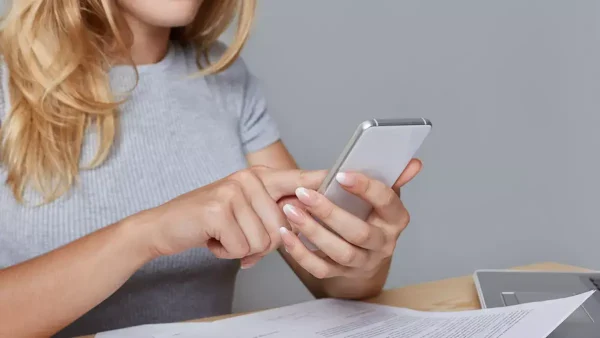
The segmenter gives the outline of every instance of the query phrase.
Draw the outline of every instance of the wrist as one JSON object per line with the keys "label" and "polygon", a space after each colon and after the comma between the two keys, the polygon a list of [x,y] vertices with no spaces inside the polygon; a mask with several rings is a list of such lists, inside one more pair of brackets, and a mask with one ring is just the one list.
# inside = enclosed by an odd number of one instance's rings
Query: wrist
{"label": "wrist", "polygon": [[144,264],[160,256],[160,253],[155,248],[153,240],[153,229],[156,228],[156,219],[151,215],[149,211],[143,211],[126,218],[117,223],[118,232],[120,232],[120,237],[125,239],[133,253],[135,255],[141,259]]}
{"label": "wrist", "polygon": [[391,258],[386,258],[368,274],[370,276],[358,277],[336,277],[321,280],[323,284],[322,286],[327,297],[351,299],[363,299],[373,297],[377,295],[383,290],[389,271],[391,264]]}

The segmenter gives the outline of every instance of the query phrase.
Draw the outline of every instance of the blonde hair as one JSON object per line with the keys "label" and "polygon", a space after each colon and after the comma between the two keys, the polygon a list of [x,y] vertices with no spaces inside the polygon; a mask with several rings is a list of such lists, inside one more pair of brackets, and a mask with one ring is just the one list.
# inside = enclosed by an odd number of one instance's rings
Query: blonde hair
{"label": "blonde hair", "polygon": [[[18,202],[23,202],[26,189],[31,187],[43,197],[45,203],[53,201],[68,191],[77,180],[80,169],[80,157],[85,129],[91,125],[97,128],[99,143],[95,156],[85,169],[99,166],[109,155],[117,129],[119,103],[111,92],[107,71],[115,55],[130,60],[126,25],[112,9],[110,0],[16,0],[3,23],[0,35],[0,50],[10,74],[7,84],[11,108],[7,118],[0,127],[0,161],[7,171],[7,183]],[[187,27],[172,29],[171,38],[194,46],[197,50],[199,70],[205,74],[217,73],[229,67],[237,58],[247,39],[254,14],[256,0],[204,0],[197,16]],[[207,52],[237,15],[238,27],[233,41],[219,59],[211,63]]]}

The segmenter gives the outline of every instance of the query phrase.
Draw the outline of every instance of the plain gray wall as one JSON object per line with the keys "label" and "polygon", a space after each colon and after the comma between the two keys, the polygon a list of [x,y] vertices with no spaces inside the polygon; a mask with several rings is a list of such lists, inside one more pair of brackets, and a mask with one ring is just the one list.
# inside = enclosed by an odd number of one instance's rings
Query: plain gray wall
{"label": "plain gray wall", "polygon": [[[600,185],[600,137],[597,132],[600,120],[600,1],[500,0],[377,0],[373,1],[327,0],[260,0],[254,33],[243,55],[254,73],[263,80],[273,115],[280,125],[284,140],[302,168],[329,168],[360,121],[375,117],[429,117],[434,129],[418,154],[424,163],[424,171],[402,191],[404,200],[413,219],[399,241],[387,288],[470,273],[479,268],[503,268],[543,261],[554,261],[600,269],[598,208]],[[252,269],[240,272],[235,303],[237,312],[287,304],[312,298],[275,253]]]}

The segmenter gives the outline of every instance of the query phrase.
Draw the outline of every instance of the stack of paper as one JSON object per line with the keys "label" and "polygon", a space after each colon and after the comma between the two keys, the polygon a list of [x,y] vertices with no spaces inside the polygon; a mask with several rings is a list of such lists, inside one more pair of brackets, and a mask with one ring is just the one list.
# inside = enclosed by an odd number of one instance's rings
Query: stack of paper
{"label": "stack of paper", "polygon": [[275,338],[397,338],[465,338],[469,337],[496,338],[546,337],[591,296],[594,290],[577,296],[541,302],[523,304],[509,307],[459,312],[422,312],[406,309],[360,302],[329,299],[317,300],[280,308],[208,323],[193,323],[148,325],[102,333],[95,337],[100,338],[186,338],[223,337],[256,338],[262,337]]}

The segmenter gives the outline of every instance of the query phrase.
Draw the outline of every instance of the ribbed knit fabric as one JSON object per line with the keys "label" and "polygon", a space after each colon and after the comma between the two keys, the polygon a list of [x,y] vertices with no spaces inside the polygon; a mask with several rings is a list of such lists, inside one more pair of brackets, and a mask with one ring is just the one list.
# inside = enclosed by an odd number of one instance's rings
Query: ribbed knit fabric
{"label": "ribbed knit fabric", "polygon": [[[135,213],[161,204],[179,195],[210,183],[247,166],[245,154],[262,148],[278,140],[279,135],[275,124],[267,112],[266,105],[255,78],[247,70],[242,60],[237,61],[223,73],[204,77],[189,77],[198,70],[193,49],[172,44],[166,57],[157,64],[139,66],[140,82],[121,109],[119,135],[108,161],[95,170],[82,170],[79,184],[57,202],[37,207],[25,206],[17,203],[6,185],[0,185],[0,268],[7,267],[45,253]],[[231,309],[235,278],[239,265],[238,261],[216,259],[207,249],[195,249],[176,256],[159,258],[143,267],[113,295],[60,333],[58,337],[74,336],[147,323],[169,322],[229,313]],[[135,80],[132,67],[114,67],[110,72],[112,88],[117,92],[130,89]],[[9,107],[7,88],[8,70],[2,65],[2,94],[0,98],[0,122],[5,121]],[[86,136],[82,157],[82,165],[94,157],[96,147],[95,131],[90,129]],[[212,55],[215,59],[223,50],[223,45],[218,45]],[[0,182],[6,181],[6,170],[0,167]]]}

